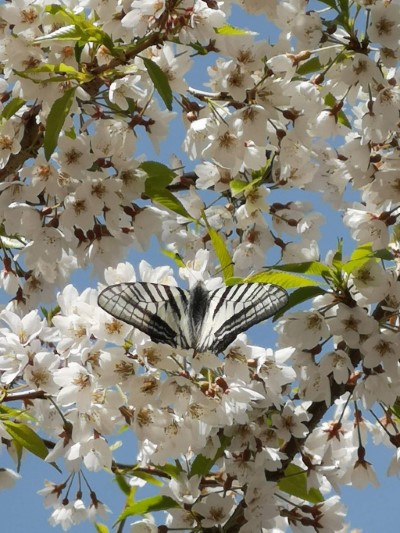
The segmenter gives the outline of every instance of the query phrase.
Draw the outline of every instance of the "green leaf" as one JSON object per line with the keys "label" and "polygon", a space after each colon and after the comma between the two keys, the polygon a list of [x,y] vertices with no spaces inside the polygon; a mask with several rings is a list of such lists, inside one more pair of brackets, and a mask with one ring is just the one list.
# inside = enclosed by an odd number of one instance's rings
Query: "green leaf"
{"label": "green leaf", "polygon": [[278,285],[288,289],[292,288],[313,286],[317,286],[319,284],[317,282],[291,273],[274,271],[269,270],[269,271],[257,273],[246,278],[243,281],[247,283],[251,282],[254,283],[270,283]]}
{"label": "green leaf", "polygon": [[47,455],[48,455],[48,451],[42,439],[30,427],[25,424],[17,422],[8,421],[4,421],[3,423],[11,437],[18,443],[23,447],[35,455],[44,460]]}
{"label": "green leaf", "polygon": [[215,252],[219,262],[221,266],[222,275],[224,280],[228,279],[232,277],[234,273],[233,266],[233,262],[228,250],[226,246],[225,240],[215,229],[208,225],[207,221],[205,219],[209,235]]}
{"label": "green leaf", "polygon": [[190,472],[190,477],[197,475],[201,476],[204,475],[209,474],[211,469],[215,462],[215,459],[206,457],[199,453],[194,460],[191,467]]}
{"label": "green leaf", "polygon": [[14,447],[16,458],[17,472],[20,472],[22,460],[23,451],[23,447],[19,442],[14,439],[13,440],[12,442]]}
{"label": "green leaf", "polygon": [[351,130],[352,128],[351,123],[347,117],[347,116],[341,109],[336,115],[338,123],[339,123]]}
{"label": "green leaf", "polygon": [[182,472],[182,467],[178,464],[174,465],[174,464],[167,463],[161,466],[157,464],[157,469],[166,474],[172,478],[176,478],[180,476]]}
{"label": "green leaf", "polygon": [[41,306],[41,311],[47,322],[48,326],[52,326],[52,320],[54,316],[58,315],[61,309],[58,303],[55,307],[48,310],[45,307]]}
{"label": "green leaf", "polygon": [[319,295],[322,295],[326,293],[326,291],[319,287],[301,287],[292,292],[289,296],[288,302],[283,309],[279,310],[274,316],[273,322],[278,319],[290,309],[306,301],[314,298]]}
{"label": "green leaf", "polygon": [[94,525],[98,533],[109,533],[109,529],[108,528],[105,524],[95,523]]}
{"label": "green leaf", "polygon": [[307,478],[306,471],[296,465],[290,464],[286,469],[284,473],[285,475],[278,483],[279,489],[290,495],[300,498],[314,504],[325,502],[323,496],[319,490],[314,488],[307,490]]}
{"label": "green leaf", "polygon": [[164,188],[170,184],[175,177],[175,172],[165,165],[161,163],[153,161],[148,161],[140,164],[139,167],[141,169],[148,175],[146,182],[146,187],[150,188],[153,190],[159,190]]}
{"label": "green leaf", "polygon": [[295,263],[291,263],[284,265],[275,265],[272,267],[266,267],[275,270],[287,272],[301,273],[311,275],[317,275],[329,278],[333,275],[332,274],[331,269],[326,265],[318,261],[313,261],[309,262]]}
{"label": "green leaf", "polygon": [[50,33],[35,39],[34,40],[35,43],[47,41],[51,41],[56,40],[61,41],[65,40],[72,41],[79,41],[84,39],[84,34],[81,30],[77,25],[73,24],[74,25],[69,25],[61,27]]}
{"label": "green leaf", "polygon": [[0,239],[1,247],[5,249],[24,249],[27,244],[27,242],[22,237],[18,238],[14,238],[5,236],[0,236]]}
{"label": "green leaf", "polygon": [[77,14],[69,10],[65,7],[61,5],[53,4],[49,4],[51,5],[46,6],[45,11],[53,15],[57,15],[64,20],[69,21],[75,23],[81,23],[84,19],[81,14]]}
{"label": "green leaf", "polygon": [[63,96],[54,102],[47,119],[46,128],[44,138],[44,150],[46,159],[49,160],[57,145],[60,132],[72,105],[74,99],[75,87],[66,91]]}
{"label": "green leaf", "polygon": [[117,522],[119,522],[130,516],[139,515],[143,515],[147,513],[153,512],[162,511],[173,508],[179,508],[180,506],[176,501],[171,498],[167,496],[153,496],[134,503],[125,508],[118,518]]}
{"label": "green leaf", "polygon": [[395,260],[395,256],[390,250],[386,249],[382,249],[373,252],[374,257],[376,257],[380,259],[388,261],[392,261]]}
{"label": "green leaf", "polygon": [[166,166],[160,163],[154,162],[144,162],[139,167],[147,173],[149,177],[145,180],[145,195],[154,201],[160,204],[181,216],[193,220],[191,216],[177,197],[170,191],[166,188],[175,177],[175,173]]}
{"label": "green leaf", "polygon": [[[51,33],[50,35],[50,39],[64,40],[64,31],[71,32],[69,35],[69,40],[75,40],[81,43],[94,42],[104,44],[111,52],[114,46],[112,38],[99,27],[95,25],[95,20],[92,16],[92,20],[88,18],[86,12],[75,13],[60,5],[53,4],[45,7],[45,10],[53,15],[57,15],[57,18],[62,20],[67,24],[66,29],[62,28]],[[45,36],[37,40],[46,40],[49,36]],[[75,30],[70,29],[71,27]]]}
{"label": "green leaf", "polygon": [[192,464],[189,477],[196,475],[205,475],[209,473],[212,467],[218,459],[223,456],[232,439],[231,437],[228,437],[222,434],[219,435],[220,445],[218,449],[213,458],[208,458],[200,454],[197,455]]}
{"label": "green leaf", "polygon": [[132,488],[126,480],[124,476],[116,472],[115,476],[115,480],[117,484],[120,489],[125,495],[126,496],[130,496],[131,492],[132,492]]}
{"label": "green leaf", "polygon": [[[350,129],[352,129],[351,124],[342,110],[335,112],[337,122],[345,126]],[[331,108],[333,108],[336,106],[337,102],[336,98],[331,94],[333,93],[329,93],[325,96],[324,100],[325,104]]]}
{"label": "green leaf", "polygon": [[163,70],[154,62],[147,58],[143,58],[144,64],[151,79],[157,91],[166,105],[167,109],[171,111],[172,109],[173,94],[167,77]]}
{"label": "green leaf", "polygon": [[229,24],[225,24],[217,28],[215,28],[215,32],[220,35],[250,35],[253,33],[241,28],[234,27]]}
{"label": "green leaf", "polygon": [[332,262],[333,265],[336,269],[341,270],[342,266],[343,256],[343,239],[338,239],[337,244],[337,248],[333,257]]}
{"label": "green leaf", "polygon": [[261,176],[249,182],[239,180],[235,179],[230,181],[230,187],[232,194],[232,195],[237,196],[245,192],[251,191],[252,190],[256,188],[263,180],[263,176]]}
{"label": "green leaf", "polygon": [[345,272],[350,273],[359,268],[368,262],[372,260],[376,262],[380,260],[387,260],[391,261],[394,260],[394,256],[389,250],[385,249],[374,251],[373,252],[371,243],[367,243],[360,246],[355,249],[351,255],[349,260],[341,266]]}
{"label": "green leaf", "polygon": [[350,257],[349,262],[352,261],[356,261],[363,258],[371,258],[371,257],[373,253],[372,249],[372,245],[371,243],[367,243],[355,248]]}
{"label": "green leaf", "polygon": [[308,60],[303,62],[296,71],[297,75],[303,76],[316,72],[320,72],[322,68],[319,57],[315,56]]}
{"label": "green leaf", "polygon": [[25,100],[17,97],[10,100],[4,108],[1,114],[1,118],[7,119],[8,120],[9,119],[16,114],[19,109],[25,104]]}
{"label": "green leaf", "polygon": [[397,397],[395,402],[390,408],[390,409],[399,420],[400,418],[400,398],[398,397]]}
{"label": "green leaf", "polygon": [[154,476],[146,472],[138,470],[135,470],[132,475],[143,480],[147,483],[160,487],[164,485],[162,481],[158,479]]}
{"label": "green leaf", "polygon": [[[35,83],[50,82],[56,82],[70,80],[76,80],[82,83],[90,81],[93,78],[91,74],[77,71],[76,69],[68,65],[62,63],[58,64],[43,64],[36,67],[32,67],[22,71],[14,71],[21,77],[29,79]],[[57,75],[49,78],[39,78],[36,76],[32,77],[31,74],[44,74],[54,74]]]}
{"label": "green leaf", "polygon": [[185,267],[185,263],[183,261],[181,257],[178,253],[170,251],[170,250],[163,249],[162,252],[163,254],[173,260],[179,268],[183,268]]}
{"label": "green leaf", "polygon": [[158,192],[145,192],[153,201],[158,203],[177,214],[189,219],[194,220],[182,204],[174,195],[174,194],[166,189]]}

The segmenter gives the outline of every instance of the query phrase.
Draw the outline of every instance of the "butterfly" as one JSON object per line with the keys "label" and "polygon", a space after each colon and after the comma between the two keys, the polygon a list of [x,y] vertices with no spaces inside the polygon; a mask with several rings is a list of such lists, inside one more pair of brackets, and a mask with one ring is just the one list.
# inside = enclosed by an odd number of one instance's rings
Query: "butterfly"
{"label": "butterfly", "polygon": [[203,282],[199,282],[190,290],[161,284],[142,282],[114,284],[106,288],[99,294],[98,301],[99,306],[111,315],[133,326],[149,336],[153,342],[167,344],[175,348],[193,349],[196,353],[210,351],[216,353],[222,352],[242,332],[254,325],[270,317],[287,304],[288,298],[286,291],[282,287],[272,284],[250,283],[234,285],[208,291]]}

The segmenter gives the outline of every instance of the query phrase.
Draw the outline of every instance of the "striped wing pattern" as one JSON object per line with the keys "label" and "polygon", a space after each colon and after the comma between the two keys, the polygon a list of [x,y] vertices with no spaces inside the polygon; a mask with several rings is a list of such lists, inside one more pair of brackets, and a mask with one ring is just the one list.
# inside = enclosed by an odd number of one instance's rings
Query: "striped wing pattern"
{"label": "striped wing pattern", "polygon": [[109,286],[100,293],[98,300],[98,305],[114,317],[132,325],[149,336],[155,343],[164,343],[176,347],[187,349],[191,348],[187,317],[190,298],[190,292],[177,287],[141,282],[125,283]]}
{"label": "striped wing pattern", "polygon": [[164,343],[185,349],[193,349],[197,352],[211,351],[217,353],[222,351],[240,334],[252,326],[272,316],[287,303],[288,296],[284,289],[276,285],[255,283],[235,285],[210,291],[200,282],[190,291],[175,287],[151,283],[137,282],[119,284],[108,287],[101,292],[98,299],[99,306],[116,318],[132,325],[148,335],[155,343]]}
{"label": "striped wing pattern", "polygon": [[208,314],[205,323],[213,326],[204,328],[198,342],[197,348],[199,352],[211,349],[217,353],[224,350],[229,344],[235,340],[238,334],[244,332],[252,326],[272,316],[288,302],[288,296],[285,290],[277,285],[256,283],[234,285],[211,291],[209,295],[209,305]]}

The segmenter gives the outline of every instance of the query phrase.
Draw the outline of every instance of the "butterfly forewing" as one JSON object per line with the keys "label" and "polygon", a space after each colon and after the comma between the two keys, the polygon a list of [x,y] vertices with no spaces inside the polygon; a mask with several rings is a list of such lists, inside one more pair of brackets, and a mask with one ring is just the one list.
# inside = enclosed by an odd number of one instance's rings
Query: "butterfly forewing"
{"label": "butterfly forewing", "polygon": [[197,348],[198,352],[211,350],[217,353],[224,350],[229,344],[235,340],[238,334],[245,331],[254,325],[272,316],[288,302],[288,296],[285,290],[277,285],[254,283],[240,284],[222,288],[210,292],[209,306],[204,322],[205,326],[198,341]]}
{"label": "butterfly forewing", "polygon": [[149,336],[155,342],[168,344],[172,346],[188,349],[192,347],[188,327],[188,308],[190,297],[190,292],[177,287],[159,284],[140,282],[134,283],[125,283],[109,286],[100,293],[98,300],[98,305],[114,317],[132,325]]}

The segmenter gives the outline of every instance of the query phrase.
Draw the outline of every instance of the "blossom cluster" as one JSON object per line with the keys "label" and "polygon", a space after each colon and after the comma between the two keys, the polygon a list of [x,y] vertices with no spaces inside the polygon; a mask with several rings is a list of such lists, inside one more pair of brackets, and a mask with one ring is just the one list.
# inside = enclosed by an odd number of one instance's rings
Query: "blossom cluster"
{"label": "blossom cluster", "polygon": [[[342,483],[360,487],[378,482],[371,464],[365,459],[368,436],[395,450],[388,474],[398,474],[399,331],[400,286],[398,266],[399,165],[399,107],[400,1],[315,2],[312,9],[306,0],[105,0],[70,1],[19,0],[0,5],[0,195],[1,287],[9,300],[0,313],[0,381],[5,412],[0,433],[12,456],[22,428],[33,440],[29,450],[51,462],[63,461],[69,476],[61,483],[48,483],[43,491],[46,506],[54,507],[50,522],[66,529],[86,519],[97,521],[109,510],[88,487],[89,504],[83,494],[84,472],[105,469],[128,479],[131,489],[152,476],[163,479],[162,500],[167,527],[193,529],[242,523],[241,531],[284,530],[289,526],[338,531],[344,524],[345,509],[333,491]],[[144,254],[154,239],[180,267],[181,279],[201,279],[214,286],[230,277],[274,282],[294,291],[288,304],[309,303],[308,309],[288,310],[277,324],[277,346],[252,346],[243,334],[222,355],[187,353],[153,342],[141,332],[103,312],[97,305],[97,288],[80,292],[70,283],[73,272],[88,268],[106,285],[136,281],[136,270],[124,261],[132,247]],[[236,6],[279,29],[276,43],[231,25]],[[138,441],[137,466],[123,470],[111,441],[117,432],[130,427]],[[320,259],[326,207],[342,213],[343,225],[327,238],[345,237],[345,249],[329,239],[326,261]],[[176,285],[175,271],[168,267],[154,269],[140,262],[140,280]],[[166,138],[181,146],[182,155],[162,164],[139,154],[144,149],[157,155]],[[18,474],[7,468],[0,475],[1,487],[12,485]],[[155,522],[146,518],[131,527],[156,530]],[[66,495],[77,478],[79,488],[74,502]],[[302,490],[287,487],[290,476],[298,476]],[[23,400],[23,416],[7,404]],[[275,279],[262,271],[273,263]],[[363,416],[370,409],[375,419]]]}

